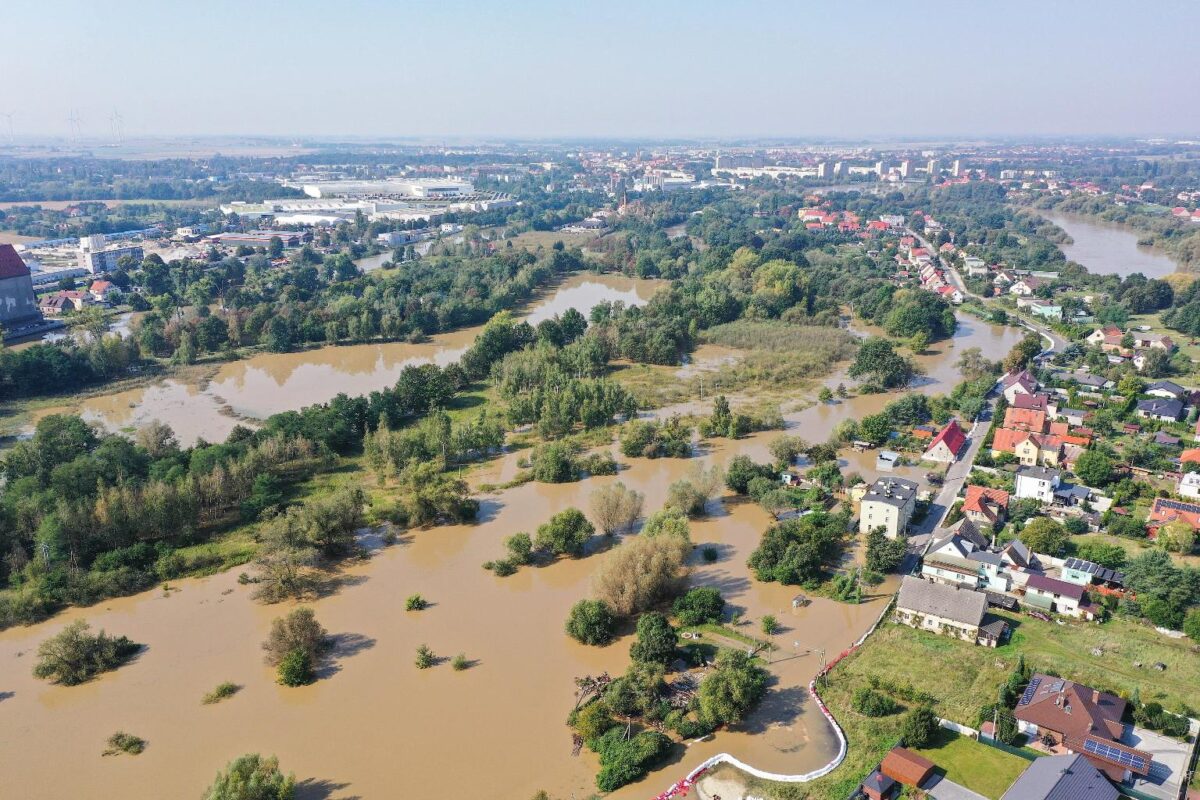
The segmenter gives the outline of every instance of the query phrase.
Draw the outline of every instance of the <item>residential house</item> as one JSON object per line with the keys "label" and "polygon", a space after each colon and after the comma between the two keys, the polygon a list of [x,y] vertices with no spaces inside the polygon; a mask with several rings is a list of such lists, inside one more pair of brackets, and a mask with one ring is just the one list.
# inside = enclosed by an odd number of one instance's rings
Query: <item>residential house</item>
{"label": "residential house", "polygon": [[1184,474],[1177,485],[1177,493],[1185,497],[1196,499],[1200,499],[1200,472],[1191,471]]}
{"label": "residential house", "polygon": [[[1006,593],[1012,591],[1015,579],[1013,571],[1000,553],[989,550],[975,550],[968,555],[968,560],[975,563],[979,579],[978,588],[992,592]],[[994,602],[989,597],[989,603]]]}
{"label": "residential house", "polygon": [[1009,493],[1003,490],[976,485],[967,485],[962,509],[964,516],[974,524],[994,526],[1003,524],[1009,504]]}
{"label": "residential house", "polygon": [[956,420],[951,419],[942,429],[924,452],[923,459],[931,461],[946,463],[954,463],[967,441],[966,435]]}
{"label": "residential house", "polygon": [[977,563],[968,558],[938,552],[926,554],[922,560],[921,577],[933,583],[977,589],[980,585],[980,570]]}
{"label": "residential house", "polygon": [[1181,386],[1169,380],[1161,380],[1153,383],[1145,390],[1145,394],[1152,397],[1182,400],[1188,395],[1188,390]]}
{"label": "residential house", "polygon": [[1026,583],[1024,603],[1028,607],[1076,618],[1093,619],[1095,612],[1088,599],[1085,588],[1077,584],[1043,575],[1030,575]]}
{"label": "residential house", "polygon": [[890,478],[878,478],[867,490],[862,499],[860,506],[860,520],[859,529],[861,533],[867,533],[881,526],[886,536],[893,539],[906,534],[909,520],[915,507],[918,484],[910,479]]}
{"label": "residential house", "polygon": [[1028,410],[1041,411],[1048,414],[1049,412],[1050,396],[1044,393],[1040,392],[1033,394],[1025,394],[1019,393],[1015,395],[1010,407],[1023,410]]}
{"label": "residential house", "polygon": [[994,434],[991,453],[995,456],[1006,452],[1015,455],[1019,463],[1026,466],[1057,466],[1060,460],[1061,447],[1062,443],[1059,437],[1053,435],[1033,433],[1005,428],[998,428]]}
{"label": "residential house", "polygon": [[94,280],[88,289],[88,293],[94,302],[104,303],[109,301],[110,297],[120,292],[119,289],[109,281],[105,280]]}
{"label": "residential house", "polygon": [[39,309],[44,315],[56,316],[68,311],[77,311],[83,309],[91,300],[91,296],[85,292],[76,290],[58,292],[45,296],[39,304]]}
{"label": "residential house", "polygon": [[1017,394],[1035,394],[1038,383],[1026,369],[1015,373],[1008,373],[1001,379],[1003,396],[1011,406]]}
{"label": "residential house", "polygon": [[1040,302],[1034,301],[1029,304],[1028,308],[1032,315],[1053,321],[1061,321],[1063,314],[1063,308],[1061,304],[1045,302]]}
{"label": "residential house", "polygon": [[996,646],[1007,631],[1007,626],[1001,619],[985,624],[987,600],[986,594],[969,589],[929,582],[913,576],[905,576],[902,581],[896,604],[895,617],[899,623],[987,646]]}
{"label": "residential house", "polygon": [[1157,537],[1158,528],[1167,523],[1177,521],[1187,522],[1194,530],[1200,530],[1200,504],[1178,501],[1165,498],[1156,498],[1151,507],[1150,513],[1147,518],[1147,527],[1151,538]]}
{"label": "residential house", "polygon": [[987,274],[987,269],[985,261],[980,258],[972,256],[966,256],[963,261],[965,271],[969,277],[979,277]]}
{"label": "residential house", "polygon": [[1022,465],[1016,470],[1015,487],[1015,494],[1017,498],[1030,498],[1035,499],[1044,504],[1051,504],[1054,499],[1054,491],[1059,485],[1061,481],[1061,472],[1041,466],[1032,466]]}
{"label": "residential house", "polygon": [[1012,283],[1008,290],[1010,294],[1020,297],[1026,297],[1034,295],[1038,288],[1042,286],[1044,282],[1040,279],[1030,276],[1025,276]]}
{"label": "residential house", "polygon": [[[1047,417],[1046,411],[1033,408],[1022,408],[1015,404],[1007,409],[1004,417],[1003,428],[1036,433],[1045,433]],[[1018,394],[1018,398],[1027,396]]]}
{"label": "residential house", "polygon": [[1083,559],[1072,557],[1066,559],[1060,571],[1060,577],[1064,581],[1086,587],[1097,585],[1102,587],[1118,589],[1124,587],[1124,577],[1122,573]]}
{"label": "residential house", "polygon": [[1132,332],[1134,340],[1134,347],[1138,349],[1158,349],[1170,352],[1176,348],[1171,336],[1151,333],[1139,332]]}
{"label": "residential house", "polygon": [[1069,753],[1034,759],[1005,793],[1000,800],[1118,800],[1120,793],[1101,771],[1080,754]]}
{"label": "residential house", "polygon": [[1150,754],[1120,744],[1126,728],[1122,720],[1127,704],[1124,699],[1062,678],[1035,673],[1014,710],[1019,731],[1046,745],[1082,756],[1094,767],[1116,782],[1124,782],[1136,775],[1149,775],[1152,760]]}
{"label": "residential house", "polygon": [[1123,332],[1120,327],[1110,324],[1097,329],[1085,338],[1089,345],[1098,346],[1104,343],[1107,338],[1114,337],[1119,338],[1123,336]]}
{"label": "residential house", "polygon": [[1183,412],[1183,405],[1181,401],[1174,399],[1153,398],[1139,401],[1136,407],[1136,415],[1142,418],[1168,422],[1174,422],[1178,421]]}

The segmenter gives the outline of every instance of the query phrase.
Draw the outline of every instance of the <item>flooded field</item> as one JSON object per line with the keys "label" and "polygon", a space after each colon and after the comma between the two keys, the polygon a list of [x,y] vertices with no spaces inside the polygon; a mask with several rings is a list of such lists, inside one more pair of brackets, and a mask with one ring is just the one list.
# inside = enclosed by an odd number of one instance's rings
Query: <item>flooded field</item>
{"label": "flooded field", "polygon": [[[469,797],[523,800],[542,788],[561,798],[593,792],[594,755],[573,756],[565,716],[574,703],[573,677],[626,669],[630,634],[603,649],[578,646],[561,629],[570,605],[587,595],[597,556],[522,569],[514,576],[498,579],[479,565],[502,554],[502,540],[516,531],[529,531],[564,507],[588,508],[588,496],[599,486],[617,479],[645,493],[647,512],[662,506],[670,483],[684,476],[697,459],[719,464],[742,452],[764,461],[774,431],[733,442],[717,439],[695,460],[631,460],[620,475],[564,485],[530,484],[485,497],[479,523],[413,532],[350,571],[344,589],[312,605],[338,644],[315,685],[294,689],[278,687],[259,650],[271,621],[288,607],[256,605],[233,573],[172,583],[172,592],[154,591],[63,614],[44,624],[0,633],[0,783],[6,796],[42,800],[64,798],[195,797],[227,761],[246,751],[276,754],[301,782],[301,798]],[[852,606],[818,598],[805,609],[790,608],[797,588],[755,582],[745,563],[771,518],[755,504],[730,497],[710,504],[711,516],[692,525],[693,543],[717,547],[720,559],[709,565],[694,557],[693,584],[715,586],[752,622],[770,612],[782,621],[769,698],[744,726],[674,752],[670,764],[612,796],[631,800],[655,795],[705,757],[726,751],[762,769],[795,774],[827,762],[837,742],[803,687],[819,667],[822,649],[830,659],[857,638],[882,611],[890,583],[863,605]],[[133,663],[81,687],[54,687],[31,677],[36,645],[77,617],[147,645]],[[945,392],[958,380],[953,365],[962,349],[979,345],[988,358],[1001,358],[1022,334],[963,317],[957,337],[920,359],[927,375],[922,391]],[[882,395],[808,407],[788,416],[789,432],[822,442],[839,419],[872,413],[895,396]],[[147,751],[136,757],[102,758],[105,739],[119,728],[147,739]],[[414,668],[414,651],[422,643],[446,659],[461,652],[475,664],[457,673],[444,662],[430,671]],[[276,385],[288,385],[305,365],[351,376],[358,374],[340,363],[308,362],[278,371]],[[240,684],[243,691],[214,707],[200,704],[202,695],[224,680]],[[846,467],[873,479],[873,454],[848,454]],[[404,598],[418,591],[434,604],[424,612],[404,612]],[[195,414],[195,403],[177,394],[182,414]],[[633,291],[638,287],[605,284],[605,291]],[[314,401],[296,387],[296,405]]]}
{"label": "flooded field", "polygon": [[[205,386],[169,379],[153,385],[82,401],[77,407],[62,407],[52,411],[74,410],[88,420],[112,430],[137,428],[155,419],[171,426],[182,444],[189,445],[201,437],[211,442],[224,440],[240,418],[263,419],[272,414],[330,400],[339,393],[357,396],[392,386],[405,366],[425,363],[448,364],[457,360],[478,334],[479,327],[433,336],[429,342],[418,344],[396,343],[327,347],[292,353],[265,353],[223,365]],[[574,307],[585,314],[600,301],[622,301],[628,304],[644,304],[663,282],[632,279],[617,275],[578,274],[567,279],[532,304],[524,317],[533,324]]]}

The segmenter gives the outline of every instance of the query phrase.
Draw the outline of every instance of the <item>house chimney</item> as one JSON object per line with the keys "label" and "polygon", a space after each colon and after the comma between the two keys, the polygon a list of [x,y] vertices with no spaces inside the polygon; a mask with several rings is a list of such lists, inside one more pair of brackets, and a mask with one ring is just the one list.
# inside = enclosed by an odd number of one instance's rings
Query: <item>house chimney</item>
{"label": "house chimney", "polygon": [[1094,703],[1099,704],[1100,702],[1100,697],[1101,693],[1097,689],[1093,689],[1092,694],[1092,699]]}

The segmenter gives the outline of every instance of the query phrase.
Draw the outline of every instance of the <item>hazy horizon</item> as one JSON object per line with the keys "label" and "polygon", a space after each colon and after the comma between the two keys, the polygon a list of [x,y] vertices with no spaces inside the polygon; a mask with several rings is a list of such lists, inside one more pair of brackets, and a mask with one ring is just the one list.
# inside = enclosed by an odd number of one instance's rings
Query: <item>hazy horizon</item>
{"label": "hazy horizon", "polygon": [[[514,6],[464,0],[388,4],[356,0],[335,4],[302,0],[244,5],[222,0],[187,8],[134,0],[103,5],[73,0],[49,0],[0,9],[7,47],[0,49],[0,114],[12,114],[12,132],[19,140],[68,138],[75,115],[82,139],[110,138],[116,111],[126,138],[212,136],[353,139],[703,140],[762,139],[875,141],[879,140],[1182,136],[1200,134],[1200,93],[1193,33],[1200,28],[1200,3],[1172,0],[1135,13],[1115,2],[1008,3],[1000,10],[946,2],[861,4],[851,8],[770,1],[744,4],[661,2],[645,8],[625,1],[570,9],[542,0]],[[0,136],[7,136],[8,118],[0,115]]]}

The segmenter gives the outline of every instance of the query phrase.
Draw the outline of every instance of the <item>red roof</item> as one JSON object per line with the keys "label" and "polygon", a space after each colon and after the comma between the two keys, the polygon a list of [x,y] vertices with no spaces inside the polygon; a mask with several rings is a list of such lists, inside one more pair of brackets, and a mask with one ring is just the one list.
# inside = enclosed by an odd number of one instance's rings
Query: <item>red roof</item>
{"label": "red roof", "polygon": [[914,786],[920,786],[929,776],[936,766],[933,762],[908,749],[900,747],[895,747],[885,756],[879,770],[885,775],[901,783]]}
{"label": "red roof", "polygon": [[926,451],[927,453],[934,448],[940,443],[945,443],[951,453],[956,454],[959,452],[966,441],[966,437],[956,420],[951,420],[938,434],[932,441],[929,447]]}
{"label": "red roof", "polygon": [[[1187,449],[1183,451],[1180,457],[1181,462],[1200,462],[1200,448],[1193,448],[1191,449]],[[1197,422],[1198,428],[1200,428],[1200,421]]]}
{"label": "red roof", "polygon": [[0,279],[28,276],[30,271],[19,254],[11,244],[0,244]]}

